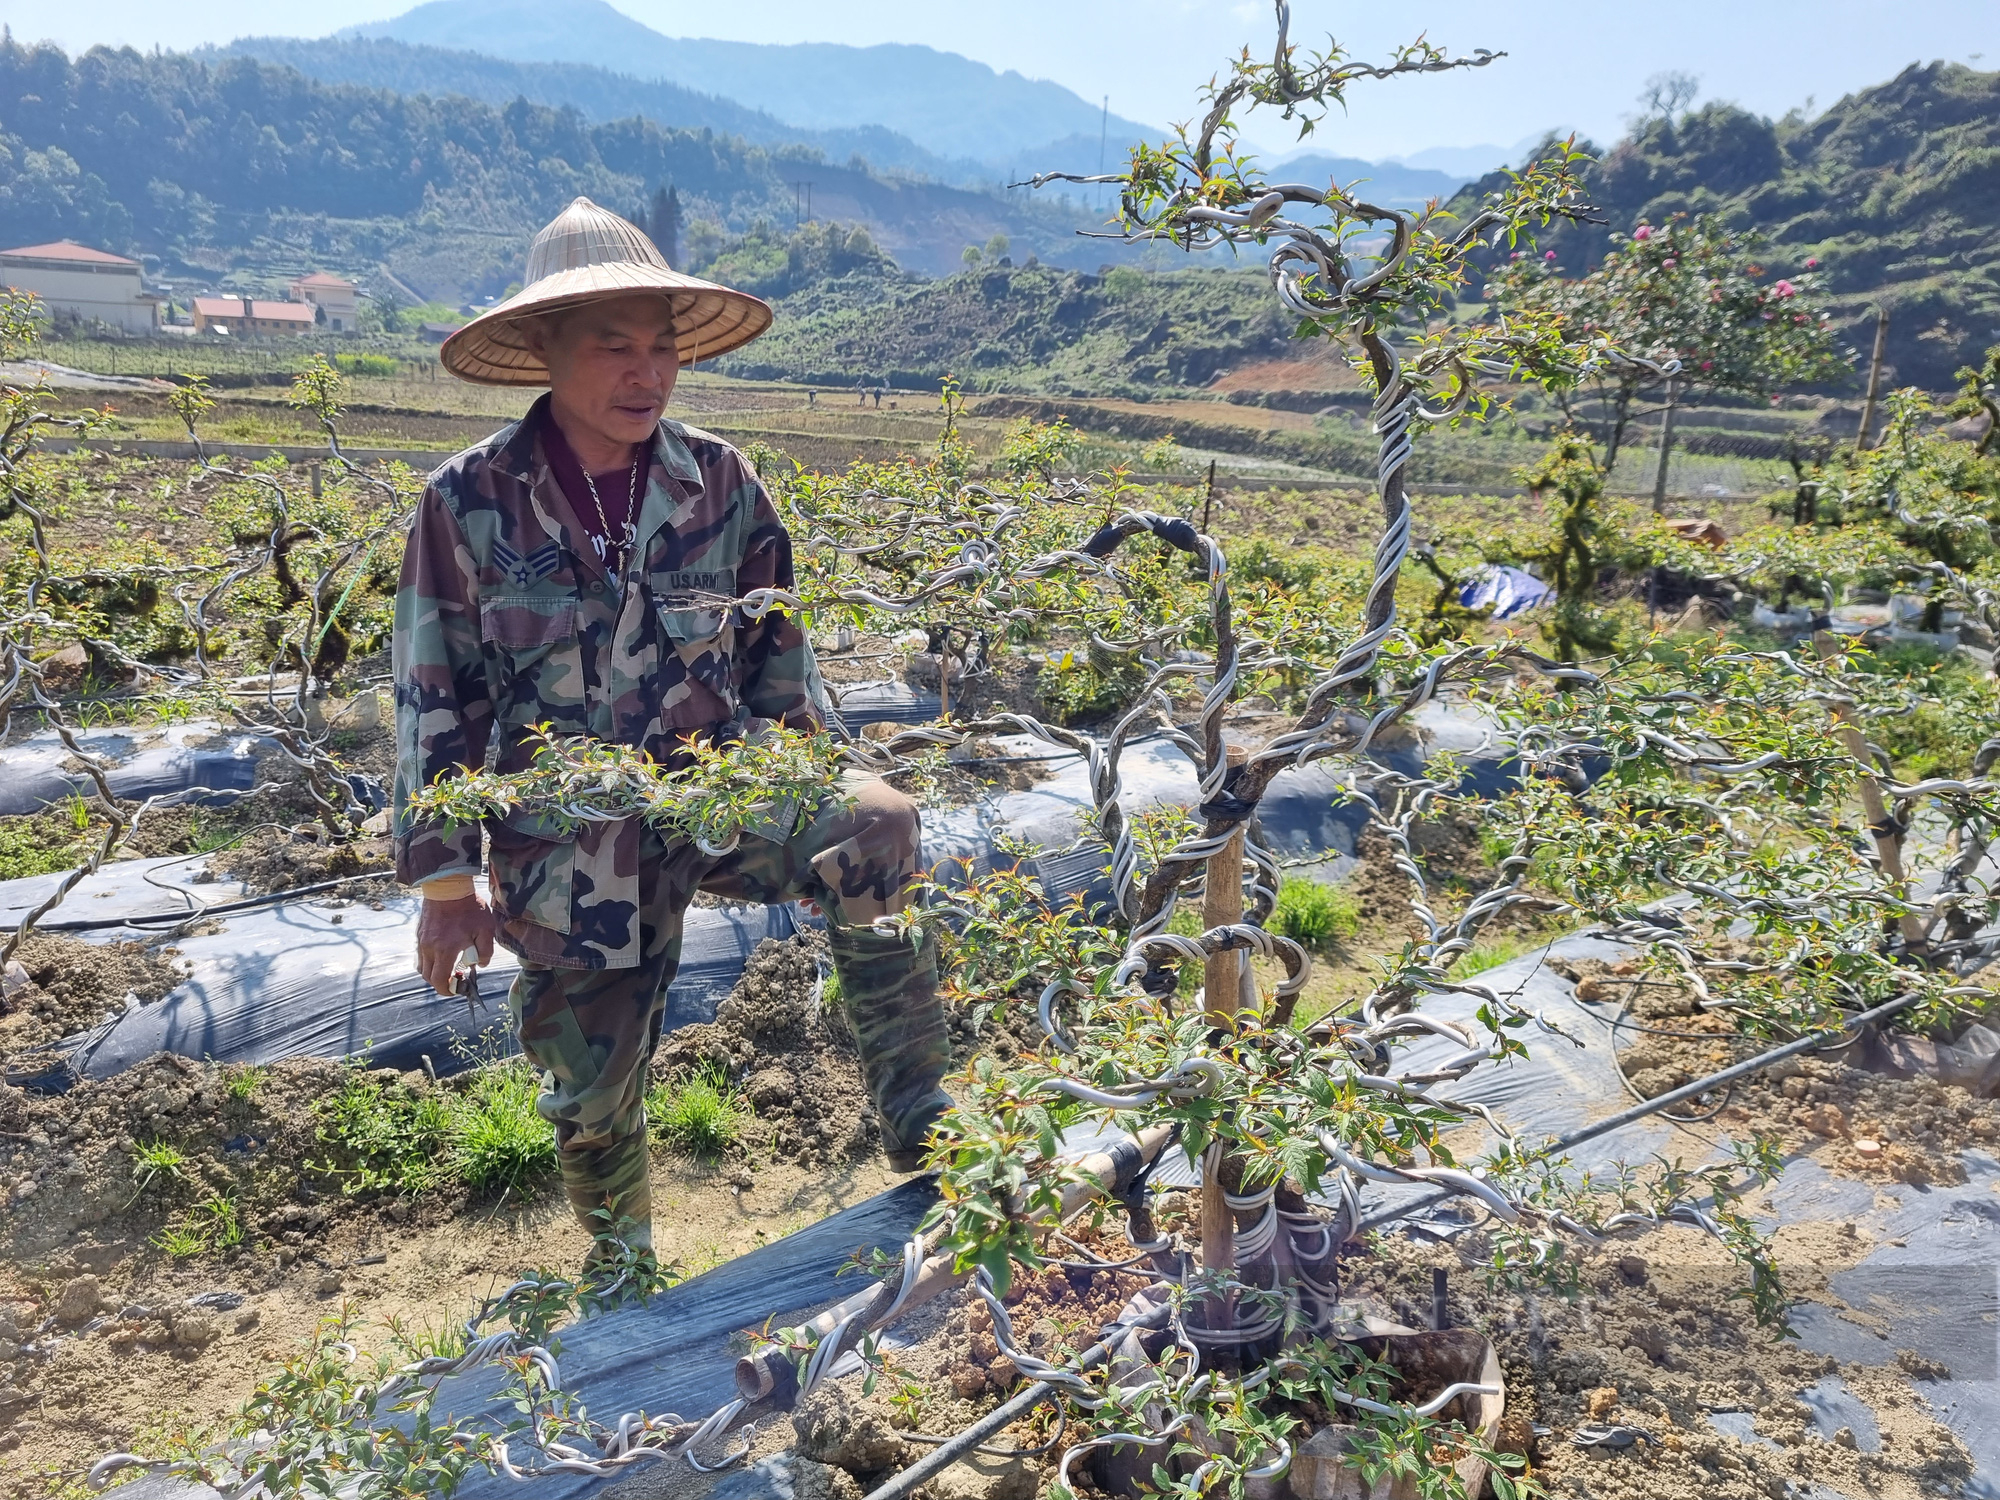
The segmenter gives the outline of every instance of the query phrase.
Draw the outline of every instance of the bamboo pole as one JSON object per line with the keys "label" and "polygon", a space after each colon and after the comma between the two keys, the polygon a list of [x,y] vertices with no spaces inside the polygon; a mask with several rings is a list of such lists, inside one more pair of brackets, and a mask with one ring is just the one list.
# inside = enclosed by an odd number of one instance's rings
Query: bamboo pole
{"label": "bamboo pole", "polygon": [[1655,479],[1653,497],[1653,510],[1656,515],[1664,515],[1666,502],[1670,457],[1674,441],[1679,392],[1677,381],[1670,377],[1668,382],[1667,399],[1663,420],[1660,450]]}

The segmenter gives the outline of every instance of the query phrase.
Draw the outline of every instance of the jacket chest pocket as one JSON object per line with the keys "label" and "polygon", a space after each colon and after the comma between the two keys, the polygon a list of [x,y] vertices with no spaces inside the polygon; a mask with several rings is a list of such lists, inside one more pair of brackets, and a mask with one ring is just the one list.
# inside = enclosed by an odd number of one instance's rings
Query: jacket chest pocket
{"label": "jacket chest pocket", "polygon": [[735,630],[732,610],[671,608],[662,605],[657,611],[666,650],[662,663],[664,695],[661,720],[668,727],[705,727],[733,714],[735,707],[733,664]]}
{"label": "jacket chest pocket", "polygon": [[552,711],[583,708],[585,700],[577,598],[573,595],[526,595],[483,598],[480,605],[481,637],[497,656],[502,675],[495,713],[503,724],[530,724],[550,717]]}

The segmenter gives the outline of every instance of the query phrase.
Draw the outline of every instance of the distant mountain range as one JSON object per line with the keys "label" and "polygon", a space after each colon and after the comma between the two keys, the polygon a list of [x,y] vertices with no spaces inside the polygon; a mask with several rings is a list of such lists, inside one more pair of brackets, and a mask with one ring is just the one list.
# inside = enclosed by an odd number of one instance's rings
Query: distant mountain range
{"label": "distant mountain range", "polygon": [[[1299,181],[1318,187],[1333,181],[1370,202],[1391,207],[1418,206],[1431,199],[1448,200],[1470,179],[1440,171],[1309,152],[1287,157],[1265,171],[1274,180]],[[1489,169],[1502,159],[1497,153],[1485,163]]]}
{"label": "distant mountain range", "polygon": [[960,186],[992,186],[997,173],[986,162],[940,157],[899,132],[874,124],[820,130],[799,126],[720,95],[585,64],[564,62],[520,62],[484,54],[375,38],[306,39],[250,36],[216,50],[218,54],[250,57],[290,67],[321,81],[439,97],[458,95],[500,107],[520,97],[541,105],[576,108],[592,125],[639,116],[682,129],[708,129],[766,147],[802,146],[820,151],[828,161],[844,163],[857,154],[879,171],[917,175]]}
{"label": "distant mountain range", "polygon": [[[600,0],[432,0],[394,19],[345,29],[335,38],[374,38],[525,63],[569,63],[611,69],[632,78],[663,81],[760,111],[800,131],[838,132],[877,127],[898,133],[935,158],[983,163],[994,176],[1061,167],[1095,171],[1097,142],[1104,137],[1113,151],[1159,130],[1105,112],[1061,85],[995,69],[955,54],[915,45],[759,44],[664,36]],[[1070,143],[1069,155],[1057,162],[1049,153],[1058,142]],[[1088,141],[1090,161],[1076,160],[1075,143]]]}
{"label": "distant mountain range", "polygon": [[[956,186],[989,188],[1049,168],[1094,171],[1102,154],[1113,169],[1122,161],[1129,140],[1082,132],[1019,150],[1020,161],[1004,172],[995,160],[943,156],[879,122],[819,128],[796,125],[764,109],[677,83],[580,63],[552,61],[529,62],[384,38],[348,36],[330,39],[241,38],[219,52],[285,65],[322,81],[387,89],[401,94],[460,95],[500,107],[519,97],[548,106],[576,108],[593,125],[638,115],[678,129],[712,129],[770,148],[805,146],[840,164],[858,155],[878,172],[919,176]],[[1433,197],[1448,198],[1465,182],[1510,157],[1503,147],[1479,147],[1420,153],[1425,159],[1462,156],[1478,163],[1477,171],[1456,174],[1416,164],[1377,163],[1307,151],[1282,159],[1285,173],[1318,181],[1363,182],[1376,199],[1394,206],[1417,206]],[[844,49],[866,60],[884,49]],[[901,49],[962,63],[926,49]],[[1113,117],[1114,123],[1135,133],[1141,128]]]}

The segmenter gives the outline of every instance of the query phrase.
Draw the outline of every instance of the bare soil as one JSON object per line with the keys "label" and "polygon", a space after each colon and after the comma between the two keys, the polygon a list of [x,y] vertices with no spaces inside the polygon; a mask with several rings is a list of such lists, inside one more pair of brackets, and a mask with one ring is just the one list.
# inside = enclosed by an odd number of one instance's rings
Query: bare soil
{"label": "bare soil", "polygon": [[[1550,1494],[1592,1500],[1776,1500],[1824,1485],[1843,1494],[1897,1500],[1956,1491],[1972,1472],[1964,1446],[1920,1401],[1926,1378],[1939,1370],[1913,1352],[1892,1366],[1841,1365],[1758,1327],[1734,1295],[1744,1280],[1715,1243],[1693,1229],[1671,1228],[1585,1258],[1575,1295],[1490,1288],[1471,1267],[1480,1247],[1476,1235],[1449,1246],[1386,1238],[1373,1257],[1350,1262],[1350,1286],[1415,1326],[1427,1326],[1433,1267],[1448,1271],[1451,1322],[1486,1333],[1500,1353],[1508,1384],[1507,1434],[1526,1449]],[[1866,1256],[1872,1244],[1831,1224],[1781,1228],[1775,1246],[1789,1291],[1855,1316],[1828,1287],[1828,1276]],[[1884,1437],[1879,1454],[1821,1437],[1797,1394],[1836,1373],[1873,1413]],[[1587,1423],[1630,1424],[1652,1437],[1621,1450],[1581,1447],[1573,1437]],[[1741,1413],[1756,1435],[1748,1441],[1724,1434],[1710,1415]]]}
{"label": "bare soil", "polygon": [[[1748,1128],[1775,1140],[1788,1157],[1810,1156],[1835,1175],[1918,1184],[1963,1182],[1960,1152],[2000,1142],[2000,1102],[1930,1078],[1897,1078],[1869,1069],[1866,1048],[1859,1044],[1783,1061],[1737,1084],[1713,1117],[1717,1126]],[[1692,993],[1677,985],[1641,977],[1636,963],[1557,962],[1556,969],[1580,985],[1579,997],[1607,1020],[1625,1003],[1629,1014],[1619,1027],[1619,1061],[1636,1096],[1650,1099],[1767,1049],[1775,1042],[1741,1036],[1724,1013],[1701,1012]]]}
{"label": "bare soil", "polygon": [[[189,1423],[212,1424],[235,1409],[274,1362],[290,1355],[323,1317],[345,1309],[357,1318],[365,1345],[392,1316],[419,1330],[459,1320],[484,1296],[535,1268],[572,1269],[589,1246],[554,1185],[499,1202],[447,1186],[416,1197],[344,1193],[313,1107],[341,1087],[348,1064],[303,1059],[254,1070],[159,1056],[122,1074],[47,1098],[0,1086],[0,1197],[10,1205],[0,1237],[0,1496],[41,1496],[100,1456]],[[660,1257],[692,1275],[891,1186],[843,1022],[811,1010],[818,947],[810,941],[763,944],[717,1024],[673,1033],[656,1064],[669,1077],[712,1059],[748,1071],[755,1111],[738,1147],[709,1163],[659,1151],[654,1160],[655,1235]],[[236,1205],[241,1244],[177,1260],[162,1249],[163,1232],[218,1197]],[[147,1171],[139,1153],[164,1142],[182,1156],[178,1166]],[[395,1077],[409,1091],[464,1086],[413,1074]]]}
{"label": "bare soil", "polygon": [[20,946],[15,955],[27,979],[0,1000],[0,1061],[95,1026],[125,1010],[130,995],[141,1005],[160,999],[183,979],[175,964],[176,950],[153,951],[138,942],[91,944],[60,934],[32,933]]}

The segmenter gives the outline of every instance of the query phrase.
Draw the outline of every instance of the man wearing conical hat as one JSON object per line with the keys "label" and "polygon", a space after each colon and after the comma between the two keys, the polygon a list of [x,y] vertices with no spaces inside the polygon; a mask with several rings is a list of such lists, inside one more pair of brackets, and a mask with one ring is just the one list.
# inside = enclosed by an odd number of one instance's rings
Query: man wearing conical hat
{"label": "man wearing conical hat", "polygon": [[554,1124],[566,1193],[586,1229],[649,1249],[651,1220],[643,1091],[680,949],[683,912],[697,889],[751,901],[812,900],[827,914],[830,948],[892,1164],[913,1170],[930,1126],[950,1101],[939,1086],[948,1057],[933,949],[872,932],[871,922],[900,910],[919,867],[917,810],[909,799],[869,776],[845,776],[794,837],[745,835],[733,852],[711,857],[634,819],[566,830],[523,812],[456,829],[410,815],[410,790],[488,763],[505,773],[532,763],[534,726],[634,746],[671,763],[691,737],[748,737],[768,724],[820,730],[824,696],[809,640],[785,614],[753,620],[728,602],[756,588],[793,586],[791,542],[753,469],[729,443],[662,415],[681,367],[737,348],[768,328],[772,311],[758,298],[672,271],[644,233],[580,197],[533,239],[525,289],[450,336],[440,358],[456,376],[477,383],[547,388],[522,418],[433,473],[413,523],[401,575],[394,640],[398,761],[394,841],[398,878],[422,894],[417,965],[442,995],[468,947],[483,964],[501,941],[523,962],[508,1000],[524,1054],[545,1073],[537,1108]]}

